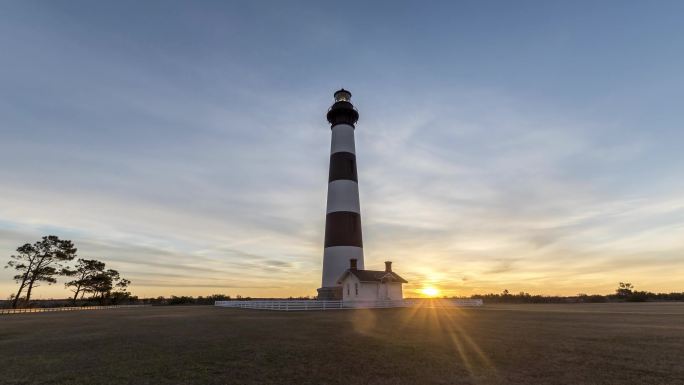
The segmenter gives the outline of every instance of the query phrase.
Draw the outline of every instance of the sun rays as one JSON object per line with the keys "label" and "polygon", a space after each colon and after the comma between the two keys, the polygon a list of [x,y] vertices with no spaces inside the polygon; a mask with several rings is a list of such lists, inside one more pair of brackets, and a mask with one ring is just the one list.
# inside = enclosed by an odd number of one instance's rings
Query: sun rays
{"label": "sun rays", "polygon": [[[473,311],[451,306],[447,307],[442,303],[443,299],[433,298],[425,298],[419,306],[401,309],[373,310],[355,310],[350,320],[355,331],[361,335],[390,343],[397,334],[411,336],[425,342],[436,358],[445,363],[460,368],[473,378],[479,377],[486,372],[488,376],[497,375],[498,371],[490,358],[480,346],[477,336],[471,334],[473,320]],[[394,318],[389,323],[394,326],[388,328],[388,321],[382,321],[387,317]]]}

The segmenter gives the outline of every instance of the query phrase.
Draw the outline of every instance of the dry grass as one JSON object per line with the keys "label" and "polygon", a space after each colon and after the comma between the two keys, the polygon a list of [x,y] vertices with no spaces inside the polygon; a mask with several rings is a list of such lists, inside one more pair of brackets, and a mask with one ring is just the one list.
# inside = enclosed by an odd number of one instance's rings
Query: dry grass
{"label": "dry grass", "polygon": [[419,384],[684,384],[684,304],[588,304],[581,305],[490,305],[480,309],[447,310],[431,309],[390,309],[287,313],[206,307],[162,307],[0,316],[0,384]]}

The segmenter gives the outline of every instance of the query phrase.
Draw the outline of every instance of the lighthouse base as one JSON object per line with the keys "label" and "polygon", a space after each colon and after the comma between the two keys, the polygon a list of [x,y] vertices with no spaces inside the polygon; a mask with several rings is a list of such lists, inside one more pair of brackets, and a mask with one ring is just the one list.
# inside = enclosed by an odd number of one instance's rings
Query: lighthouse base
{"label": "lighthouse base", "polygon": [[333,287],[324,287],[317,289],[318,294],[317,299],[320,300],[342,300],[342,286],[335,286]]}

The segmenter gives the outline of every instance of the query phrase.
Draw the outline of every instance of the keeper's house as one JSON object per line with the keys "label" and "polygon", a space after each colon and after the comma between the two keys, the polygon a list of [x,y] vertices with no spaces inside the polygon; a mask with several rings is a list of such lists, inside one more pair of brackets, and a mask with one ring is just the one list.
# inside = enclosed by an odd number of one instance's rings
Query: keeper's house
{"label": "keeper's house", "polygon": [[338,280],[338,284],[342,287],[342,297],[343,301],[368,301],[403,300],[402,285],[408,282],[392,271],[392,263],[387,260],[385,271],[363,270],[357,269],[357,259],[350,259],[350,266]]}

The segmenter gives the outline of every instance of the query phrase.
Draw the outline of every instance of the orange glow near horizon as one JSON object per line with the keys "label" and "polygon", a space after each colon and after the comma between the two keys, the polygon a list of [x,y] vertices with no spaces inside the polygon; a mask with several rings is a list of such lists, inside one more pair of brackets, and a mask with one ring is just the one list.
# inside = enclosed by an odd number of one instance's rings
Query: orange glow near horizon
{"label": "orange glow near horizon", "polygon": [[420,292],[423,296],[432,298],[435,297],[439,296],[440,292],[441,291],[437,288],[433,286],[427,286],[421,289],[420,288]]}

